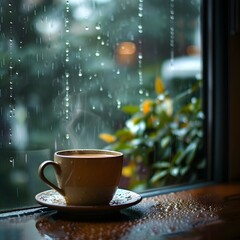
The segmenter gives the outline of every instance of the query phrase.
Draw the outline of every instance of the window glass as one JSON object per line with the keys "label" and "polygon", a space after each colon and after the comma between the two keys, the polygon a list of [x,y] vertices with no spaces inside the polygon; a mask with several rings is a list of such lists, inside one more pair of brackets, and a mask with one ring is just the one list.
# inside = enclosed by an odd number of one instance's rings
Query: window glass
{"label": "window glass", "polygon": [[[206,163],[203,151],[203,135],[202,86],[201,21],[201,0],[123,0],[119,1],[107,0],[56,0],[52,1],[38,0],[0,1],[0,90],[0,159],[1,163],[0,174],[2,181],[0,188],[0,208],[9,208],[35,204],[34,195],[48,188],[40,180],[37,173],[38,165],[45,160],[51,159],[55,150],[74,148],[105,148],[118,150],[124,152],[125,158],[121,187],[141,191],[151,188],[196,181],[205,178]],[[53,173],[49,170],[49,178],[54,178]]]}

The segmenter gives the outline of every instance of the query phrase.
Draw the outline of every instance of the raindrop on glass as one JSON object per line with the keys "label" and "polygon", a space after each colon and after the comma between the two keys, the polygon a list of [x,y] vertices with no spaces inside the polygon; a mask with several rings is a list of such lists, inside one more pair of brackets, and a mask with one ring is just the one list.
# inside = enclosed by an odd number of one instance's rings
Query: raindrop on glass
{"label": "raindrop on glass", "polygon": [[65,77],[68,78],[69,78],[70,74],[70,73],[66,71],[65,73]]}
{"label": "raindrop on glass", "polygon": [[118,98],[117,100],[117,108],[120,109],[121,107],[121,102]]}
{"label": "raindrop on glass", "polygon": [[100,56],[100,52],[98,51],[96,51],[95,56],[99,57]]}
{"label": "raindrop on glass", "polygon": [[96,30],[100,30],[101,29],[101,25],[99,24],[96,25]]}
{"label": "raindrop on glass", "polygon": [[80,68],[79,71],[78,76],[81,77],[83,76],[82,71]]}
{"label": "raindrop on glass", "polygon": [[10,157],[9,161],[12,165],[13,168],[15,164],[15,159],[12,157]]}

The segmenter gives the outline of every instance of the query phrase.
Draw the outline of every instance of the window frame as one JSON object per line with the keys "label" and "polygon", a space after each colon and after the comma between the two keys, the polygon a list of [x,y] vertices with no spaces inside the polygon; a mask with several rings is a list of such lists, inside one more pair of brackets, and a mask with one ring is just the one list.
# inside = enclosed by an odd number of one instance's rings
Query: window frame
{"label": "window frame", "polygon": [[207,82],[204,89],[207,93],[205,105],[207,116],[206,122],[207,142],[207,156],[210,167],[210,179],[217,182],[223,182],[228,180],[229,174],[229,165],[227,161],[229,149],[228,140],[228,128],[229,124],[228,113],[228,102],[229,96],[227,78],[228,80],[228,48],[224,47],[229,45],[228,40],[228,2],[217,2],[213,0],[208,1],[204,0],[203,3],[203,46],[204,64],[203,62],[204,70],[203,77],[207,79]]}
{"label": "window frame", "polygon": [[[204,0],[205,24],[205,28],[208,34],[204,37],[205,45],[208,48],[204,48],[206,58],[205,61],[205,76],[208,77],[208,91],[207,100],[209,103],[207,110],[208,116],[208,129],[210,130],[208,134],[208,158],[211,159],[211,170],[212,180],[218,183],[223,182],[240,181],[240,163],[237,159],[240,155],[240,151],[238,145],[240,139],[239,136],[239,127],[237,127],[237,121],[233,121],[236,117],[239,121],[240,110],[232,107],[233,103],[240,100],[237,91],[233,88],[238,86],[239,73],[236,64],[240,59],[238,55],[233,54],[236,50],[239,54],[239,44],[233,39],[237,37],[239,41],[239,28],[240,0],[221,1],[211,0]],[[233,132],[238,130],[238,134]]]}
{"label": "window frame", "polygon": [[[195,184],[176,186],[169,186],[159,189],[151,189],[142,193],[145,197],[173,192],[180,191],[216,184],[240,180],[240,164],[235,158],[240,155],[240,150],[235,154],[230,154],[233,149],[231,143],[234,141],[232,132],[234,128],[231,124],[231,119],[239,115],[240,110],[233,109],[238,112],[232,113],[230,105],[233,100],[233,89],[230,85],[235,78],[231,78],[230,67],[230,61],[236,61],[236,59],[232,59],[230,55],[230,42],[230,32],[235,32],[233,28],[238,26],[235,21],[239,21],[239,19],[234,19],[233,18],[237,0],[224,1],[208,0],[202,0],[202,39],[203,61],[203,79],[207,79],[203,85],[203,92],[205,93],[203,99],[203,107],[206,113],[204,125],[205,134],[204,139],[206,143],[205,148],[208,166],[207,181]],[[237,18],[239,13],[239,7],[235,16]],[[239,137],[235,140],[239,142]]]}

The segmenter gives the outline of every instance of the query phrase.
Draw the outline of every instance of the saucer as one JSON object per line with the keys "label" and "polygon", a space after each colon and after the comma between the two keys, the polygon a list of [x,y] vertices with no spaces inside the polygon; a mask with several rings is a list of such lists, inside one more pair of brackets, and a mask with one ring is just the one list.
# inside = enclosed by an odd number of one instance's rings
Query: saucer
{"label": "saucer", "polygon": [[36,201],[40,204],[42,205],[58,211],[63,212],[82,214],[104,214],[116,212],[129,207],[135,205],[141,201],[142,197],[137,193],[128,190],[122,189],[118,189],[109,204],[105,205],[82,206],[78,206],[66,205],[66,201],[65,201],[64,197],[54,190],[48,190],[40,193],[35,196]]}

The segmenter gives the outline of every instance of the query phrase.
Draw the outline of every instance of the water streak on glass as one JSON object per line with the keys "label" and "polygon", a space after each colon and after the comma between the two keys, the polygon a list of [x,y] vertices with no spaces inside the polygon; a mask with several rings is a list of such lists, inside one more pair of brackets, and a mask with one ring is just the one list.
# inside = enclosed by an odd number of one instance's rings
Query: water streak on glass
{"label": "water streak on glass", "polygon": [[[138,26],[139,39],[138,42],[138,72],[139,86],[140,86],[139,90],[139,94],[142,95],[144,93],[143,86],[143,81],[142,64],[143,55],[142,50],[142,43],[143,25],[143,0],[139,0],[138,3],[138,19],[139,17]],[[140,100],[141,102],[141,99]]]}
{"label": "water streak on glass", "polygon": [[[101,54],[99,48],[99,47],[101,44],[101,35],[99,34],[97,34],[97,48],[95,54],[96,57],[99,57]],[[98,31],[98,33],[101,29],[101,25],[98,23],[95,27],[96,31]]]}
{"label": "water streak on glass", "polygon": [[25,154],[25,162],[27,165],[28,161],[28,154]]}
{"label": "water streak on glass", "polygon": [[[64,75],[65,81],[65,119],[68,120],[69,118],[69,106],[70,108],[69,97],[70,86],[69,84],[70,72],[68,68],[69,67],[68,62],[69,64],[70,46],[70,41],[67,39],[65,43],[65,77]],[[66,1],[65,10],[65,28],[66,36],[68,37],[70,26],[70,7],[69,0]],[[70,138],[68,133],[66,133],[66,136],[65,136],[67,140]]]}
{"label": "water streak on glass", "polygon": [[[83,75],[82,70],[82,68],[80,64],[79,63],[78,69],[78,73],[79,79],[81,79]],[[80,60],[81,56],[82,49],[80,46],[78,49],[78,57]]]}
{"label": "water streak on glass", "polygon": [[175,25],[174,27],[175,23],[175,3],[174,1],[176,0],[170,0],[170,10],[169,14],[170,18],[170,67],[172,71],[174,68],[174,55],[175,39]]}
{"label": "water streak on glass", "polygon": [[[13,72],[13,31],[13,13],[12,4],[10,1],[8,5],[9,9],[9,112],[10,122],[14,121],[10,119],[15,116],[15,100],[14,91]],[[12,130],[11,125],[13,124],[10,124],[9,133],[9,145],[13,144],[12,143]]]}

